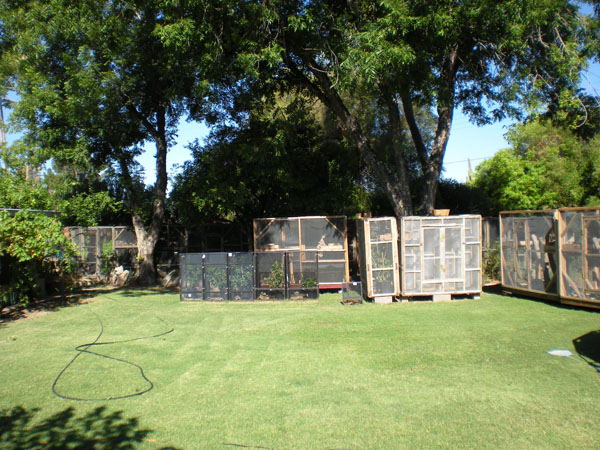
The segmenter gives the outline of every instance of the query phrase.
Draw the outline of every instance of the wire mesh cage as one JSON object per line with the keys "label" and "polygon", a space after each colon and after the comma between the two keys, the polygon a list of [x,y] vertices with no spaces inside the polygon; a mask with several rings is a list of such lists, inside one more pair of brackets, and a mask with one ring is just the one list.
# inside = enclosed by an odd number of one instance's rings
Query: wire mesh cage
{"label": "wire mesh cage", "polygon": [[353,304],[359,304],[363,303],[363,293],[362,282],[358,281],[352,281],[350,282],[343,283],[342,288],[342,303],[346,305]]}
{"label": "wire mesh cage", "polygon": [[557,268],[557,240],[556,225],[554,219],[554,210],[545,211],[533,211],[501,212],[500,217],[501,252],[501,279],[503,287],[513,291],[524,291],[531,294],[542,294],[549,298],[557,298],[558,290],[556,274]]}
{"label": "wire mesh cage", "polygon": [[365,218],[357,221],[357,234],[359,249],[360,271],[364,296],[370,298],[382,296],[397,296],[400,292],[397,220],[393,217],[383,217],[381,218]]}
{"label": "wire mesh cage", "polygon": [[220,301],[261,300],[297,300],[318,298],[318,257],[316,252],[307,255],[303,252],[248,252],[230,253],[224,252],[202,253],[185,253],[180,255],[180,300]]}
{"label": "wire mesh cage", "polygon": [[315,299],[319,296],[319,265],[317,252],[288,251],[286,252],[255,252],[256,282],[256,299],[261,300],[280,300],[286,298],[292,300]]}
{"label": "wire mesh cage", "polygon": [[283,300],[286,296],[285,284],[286,276],[285,271],[286,263],[285,252],[255,252],[256,281],[256,298],[259,300]]}
{"label": "wire mesh cage", "polygon": [[401,284],[401,295],[406,297],[426,295],[424,296],[443,294],[480,294],[482,287],[481,251],[481,215],[459,215],[442,217],[403,217],[400,222]]}
{"label": "wire mesh cage", "polygon": [[121,226],[100,226],[96,227],[67,227],[65,231],[70,240],[75,244],[79,251],[82,273],[85,275],[101,275],[103,270],[103,258],[109,256],[115,260],[114,263],[121,265],[128,269],[132,269],[137,253],[137,243],[135,234],[131,227]]}
{"label": "wire mesh cage", "polygon": [[535,211],[505,211],[500,213],[501,235],[501,262],[502,285],[505,290],[516,293],[521,293],[567,304],[600,308],[600,207],[586,207],[584,208],[562,208],[557,210]]}
{"label": "wire mesh cage", "polygon": [[[255,219],[253,223],[254,233],[254,248],[256,252],[300,251],[300,258],[306,256],[309,262],[315,253],[318,257],[319,287],[323,289],[333,288],[340,289],[342,283],[348,280],[349,274],[347,235],[347,222],[346,217],[340,216],[331,217],[317,216],[315,217],[299,217]],[[299,261],[303,265],[304,261]]]}
{"label": "wire mesh cage", "polygon": [[254,264],[252,252],[229,253],[229,300],[254,300]]}
{"label": "wire mesh cage", "polygon": [[558,209],[557,216],[559,252],[560,257],[559,262],[560,275],[559,282],[559,294],[562,302],[566,303],[585,304],[589,306],[600,307],[600,208],[577,208],[569,209]]}
{"label": "wire mesh cage", "polygon": [[249,252],[241,253],[213,252],[215,253],[185,253],[180,255],[180,300],[224,301],[249,300],[254,300],[254,288],[253,284],[254,268],[253,254]]}
{"label": "wire mesh cage", "polygon": [[199,253],[185,253],[180,255],[180,300],[204,300],[205,297],[204,292],[204,273],[203,254]]}

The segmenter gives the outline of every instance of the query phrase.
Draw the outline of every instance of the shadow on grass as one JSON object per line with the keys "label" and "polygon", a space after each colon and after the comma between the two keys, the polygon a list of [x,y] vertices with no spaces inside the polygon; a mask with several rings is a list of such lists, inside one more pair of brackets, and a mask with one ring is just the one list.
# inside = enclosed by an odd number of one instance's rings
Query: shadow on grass
{"label": "shadow on grass", "polygon": [[68,295],[49,297],[38,300],[32,300],[25,305],[20,303],[13,305],[0,306],[0,326],[4,323],[46,313],[68,307],[79,305],[94,297],[103,296],[116,295],[127,298],[140,298],[138,297],[166,294],[178,294],[177,289],[169,289],[158,287],[131,287],[96,286],[72,292]]}
{"label": "shadow on grass", "polygon": [[580,356],[593,367],[600,371],[600,330],[592,331],[573,340],[573,344],[575,349]]}
{"label": "shadow on grass", "polygon": [[[40,410],[36,408],[29,411],[21,406],[17,406],[8,411],[0,409],[0,448],[5,449],[39,448],[50,449],[78,448],[111,449],[131,449],[144,442],[156,442],[148,437],[152,430],[140,429],[137,418],[124,418],[121,411],[108,412],[105,407],[100,407],[80,417],[76,417],[74,408],[70,407],[38,422],[35,416]],[[172,447],[160,447],[164,450],[175,449]]]}
{"label": "shadow on grass", "polygon": [[12,321],[29,317],[64,308],[81,304],[87,298],[92,297],[92,295],[67,295],[65,296],[50,297],[40,300],[33,300],[25,304],[18,303],[13,305],[0,306],[0,325],[5,322]]}
{"label": "shadow on grass", "polygon": [[116,291],[120,296],[127,297],[139,297],[156,295],[167,294],[178,294],[177,290],[173,288],[169,289],[160,287],[127,287]]}

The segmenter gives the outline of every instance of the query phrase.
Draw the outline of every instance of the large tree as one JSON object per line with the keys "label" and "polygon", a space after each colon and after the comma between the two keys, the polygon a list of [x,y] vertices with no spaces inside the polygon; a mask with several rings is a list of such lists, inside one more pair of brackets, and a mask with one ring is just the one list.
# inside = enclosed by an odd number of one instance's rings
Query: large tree
{"label": "large tree", "polygon": [[193,160],[186,163],[182,172],[175,179],[174,187],[170,197],[176,213],[184,223],[208,223],[214,220],[232,221],[248,229],[254,217],[338,214],[351,214],[368,208],[368,194],[360,185],[360,170],[356,153],[347,144],[319,101],[296,94],[255,97],[240,122],[228,122],[214,126],[205,144],[193,144]]}
{"label": "large tree", "polygon": [[599,137],[588,141],[579,137],[570,130],[554,126],[547,122],[535,121],[530,123],[517,125],[507,134],[511,147],[495,154],[493,158],[483,162],[477,167],[472,186],[481,190],[487,198],[492,213],[496,214],[501,210],[530,210],[600,204],[600,154]]}
{"label": "large tree", "polygon": [[[262,43],[257,60],[266,68],[272,69],[275,77],[306,89],[323,102],[335,115],[386,193],[398,216],[415,213],[428,214],[433,210],[436,191],[455,110],[459,107],[478,125],[509,116],[518,117],[522,115],[524,104],[538,106],[564,99],[576,81],[583,60],[578,52],[579,23],[576,5],[564,0],[536,1],[513,0],[500,2],[484,0],[458,2],[453,0],[435,1],[303,0],[275,0],[268,2],[245,2],[255,17],[256,42]],[[373,147],[355,105],[348,102],[348,92],[377,99],[387,110],[386,125],[392,138],[384,161]],[[415,111],[426,108],[436,113],[437,121],[432,139],[427,142]],[[411,158],[418,160],[422,183],[417,204],[413,205],[408,164]],[[411,151],[399,144],[403,121],[408,125],[413,145]]]}
{"label": "large tree", "polygon": [[[147,0],[124,1],[90,0],[75,2],[60,0],[23,0],[2,3],[0,7],[1,22],[2,68],[11,75],[12,85],[20,97],[11,116],[14,122],[27,132],[25,140],[39,148],[38,159],[52,159],[62,165],[94,164],[98,167],[109,163],[119,175],[136,234],[140,267],[140,278],[143,283],[152,283],[155,276],[153,254],[165,213],[167,182],[167,151],[175,136],[177,123],[183,114],[190,111],[200,114],[205,89],[204,78],[207,71],[214,68],[215,62],[208,57],[216,47],[214,36],[207,38],[208,30],[199,26],[193,31],[194,41],[181,42],[176,52],[164,45],[165,39],[178,33],[169,28],[170,2]],[[145,221],[141,212],[140,197],[135,180],[136,158],[145,142],[153,143],[156,149],[156,178],[153,188],[152,215]],[[211,18],[217,22],[220,12],[213,7]],[[196,8],[201,9],[205,2],[195,2]]]}

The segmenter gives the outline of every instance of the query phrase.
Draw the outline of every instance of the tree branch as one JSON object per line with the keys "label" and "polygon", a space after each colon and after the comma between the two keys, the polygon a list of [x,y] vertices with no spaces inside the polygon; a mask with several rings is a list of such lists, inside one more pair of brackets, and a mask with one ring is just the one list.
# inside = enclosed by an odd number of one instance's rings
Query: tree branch
{"label": "tree branch", "polygon": [[404,86],[400,91],[400,94],[404,115],[408,125],[421,167],[423,174],[425,173],[428,162],[427,150],[421,135],[416,119],[413,107],[412,100],[408,91]]}

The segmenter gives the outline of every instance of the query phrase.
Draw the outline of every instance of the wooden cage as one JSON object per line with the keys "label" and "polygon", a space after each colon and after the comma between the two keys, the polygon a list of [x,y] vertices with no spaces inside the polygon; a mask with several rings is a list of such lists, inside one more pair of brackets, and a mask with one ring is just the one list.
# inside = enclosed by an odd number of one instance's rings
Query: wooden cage
{"label": "wooden cage", "polygon": [[596,207],[588,208],[561,208],[556,213],[558,237],[559,296],[561,303],[573,305],[581,305],[589,307],[600,308],[600,208]]}
{"label": "wooden cage", "polygon": [[482,289],[482,266],[481,255],[482,249],[481,226],[481,215],[457,215],[442,217],[403,217],[400,221],[400,264],[401,297],[405,298],[426,296],[438,300],[450,300],[453,295],[465,295],[478,296]]}
{"label": "wooden cage", "polygon": [[501,275],[503,289],[512,293],[520,293],[566,304],[600,308],[600,207],[588,207],[586,208],[563,208],[555,210],[537,211],[505,211],[500,213],[501,235]]}
{"label": "wooden cage", "polygon": [[347,282],[349,278],[348,247],[347,240],[347,220],[345,216],[307,216],[305,217],[270,218],[261,218],[253,220],[254,250],[258,252],[298,250],[309,259],[299,259],[298,265],[313,264],[318,259],[319,289],[341,289],[343,283]]}
{"label": "wooden cage", "polygon": [[381,218],[366,218],[357,220],[357,233],[360,267],[360,272],[362,283],[363,297],[372,298],[377,302],[391,302],[393,297],[397,296],[400,292],[397,220],[393,217],[383,217]]}
{"label": "wooden cage", "polygon": [[500,213],[501,257],[501,280],[503,288],[512,292],[521,293],[532,296],[541,296],[554,300],[558,299],[557,280],[556,276],[557,266],[556,252],[557,248],[556,227],[553,210],[545,210],[543,211],[506,211]]}
{"label": "wooden cage", "polygon": [[121,261],[130,268],[131,262],[137,256],[137,243],[135,234],[132,228],[127,226],[96,226],[94,227],[65,227],[65,233],[74,244],[78,248],[83,265],[84,273],[88,275],[99,275],[101,272],[101,267],[103,251],[108,251],[117,255],[120,261]]}

